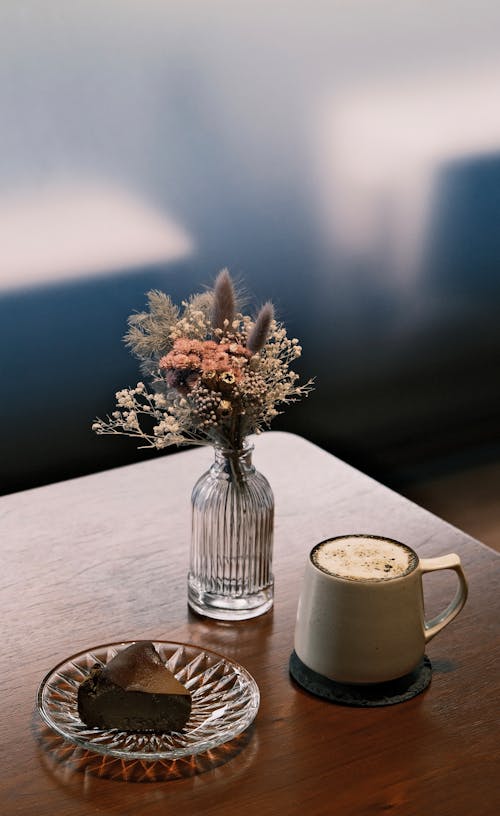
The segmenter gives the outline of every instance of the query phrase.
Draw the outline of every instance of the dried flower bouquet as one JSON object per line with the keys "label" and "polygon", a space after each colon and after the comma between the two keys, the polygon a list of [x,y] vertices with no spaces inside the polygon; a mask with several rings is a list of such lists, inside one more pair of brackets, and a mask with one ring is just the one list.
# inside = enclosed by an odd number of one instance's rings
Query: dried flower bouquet
{"label": "dried flower bouquet", "polygon": [[171,445],[210,444],[236,451],[241,450],[246,435],[261,432],[279,412],[278,406],[296,401],[311,391],[312,381],[298,385],[298,376],[290,366],[302,353],[298,340],[288,338],[284,326],[275,320],[273,305],[268,302],[260,310],[255,320],[239,311],[238,299],[229,272],[222,269],[212,290],[193,296],[179,309],[165,293],[156,290],[148,293],[149,310],[131,316],[125,342],[140,361],[143,373],[152,382],[150,391],[142,381],[133,388],[124,388],[116,393],[116,409],[106,420],[97,419],[91,428],[99,434],[124,434],[139,438],[143,447],[164,448]]}

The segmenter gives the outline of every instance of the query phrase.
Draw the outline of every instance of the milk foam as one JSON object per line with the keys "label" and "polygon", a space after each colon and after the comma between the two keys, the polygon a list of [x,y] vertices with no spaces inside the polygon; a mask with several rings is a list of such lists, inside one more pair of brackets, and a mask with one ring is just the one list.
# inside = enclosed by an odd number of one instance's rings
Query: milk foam
{"label": "milk foam", "polygon": [[385,539],[366,536],[346,536],[325,542],[315,548],[312,554],[313,563],[321,570],[335,576],[356,580],[383,581],[403,576],[412,570],[416,566],[417,558],[411,550],[403,545]]}

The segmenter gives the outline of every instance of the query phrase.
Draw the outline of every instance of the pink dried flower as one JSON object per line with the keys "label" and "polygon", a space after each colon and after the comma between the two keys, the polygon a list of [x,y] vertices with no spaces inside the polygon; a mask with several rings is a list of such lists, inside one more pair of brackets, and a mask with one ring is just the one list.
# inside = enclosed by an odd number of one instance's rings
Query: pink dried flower
{"label": "pink dried flower", "polygon": [[231,343],[228,348],[229,352],[234,355],[238,355],[247,358],[251,358],[252,354],[246,347],[241,344],[237,343]]}
{"label": "pink dried flower", "polygon": [[192,350],[192,343],[194,342],[189,339],[185,338],[180,338],[174,341],[173,350],[176,352],[187,354]]}
{"label": "pink dried flower", "polygon": [[220,343],[210,340],[202,341],[179,338],[174,342],[173,349],[159,360],[159,368],[165,373],[167,384],[186,394],[197,382],[201,373],[214,372],[219,375],[225,373],[232,375],[236,381],[242,378],[242,369],[252,355],[241,343],[224,341]]}
{"label": "pink dried flower", "polygon": [[[172,358],[171,363],[168,367],[184,369],[190,367],[190,361],[188,355],[179,353],[171,352]],[[167,355],[168,360],[169,355]]]}

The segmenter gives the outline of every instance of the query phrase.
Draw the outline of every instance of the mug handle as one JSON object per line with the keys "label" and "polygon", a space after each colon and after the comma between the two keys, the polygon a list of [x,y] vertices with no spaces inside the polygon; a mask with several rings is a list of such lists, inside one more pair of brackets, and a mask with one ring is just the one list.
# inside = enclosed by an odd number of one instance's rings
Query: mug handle
{"label": "mug handle", "polygon": [[447,608],[441,613],[429,621],[424,623],[424,634],[426,644],[433,638],[449,623],[456,617],[463,607],[466,601],[468,593],[468,587],[459,556],[453,553],[448,555],[440,557],[424,559],[420,559],[420,570],[422,574],[434,571],[446,569],[452,569],[457,573],[459,584],[457,590],[453,599]]}

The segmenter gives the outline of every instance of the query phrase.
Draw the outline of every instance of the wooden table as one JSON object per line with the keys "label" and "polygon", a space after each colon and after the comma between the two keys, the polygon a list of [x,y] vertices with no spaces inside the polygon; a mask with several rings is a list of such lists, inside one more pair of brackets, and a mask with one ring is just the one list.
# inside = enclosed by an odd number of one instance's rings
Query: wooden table
{"label": "wooden table", "polygon": [[[189,451],[0,499],[0,530],[2,546],[2,619],[1,662],[2,755],[0,785],[0,813],[68,816],[164,814],[341,814],[345,816],[394,811],[399,816],[487,815],[500,812],[497,729],[499,670],[495,662],[499,628],[499,559],[493,551],[297,436],[272,432],[257,439],[254,461],[271,482],[276,497],[275,574],[275,610],[253,621],[224,624],[196,617],[186,609],[190,488],[212,459],[210,450]],[[406,541],[425,557],[455,551],[461,556],[470,584],[470,596],[464,611],[427,649],[435,670],[430,689],[407,703],[378,709],[356,709],[332,705],[303,691],[288,676],[288,659],[293,646],[294,619],[304,564],[311,546],[328,536],[351,532],[371,532]],[[163,763],[164,782],[123,782],[148,778],[148,766],[100,758],[74,749],[42,726],[34,710],[35,689],[46,672],[67,656],[101,643],[146,638],[198,643],[239,661],[253,674],[262,692],[261,706],[254,726],[243,739],[192,762]],[[453,577],[446,573],[425,578],[429,616],[444,606],[453,590]]]}

